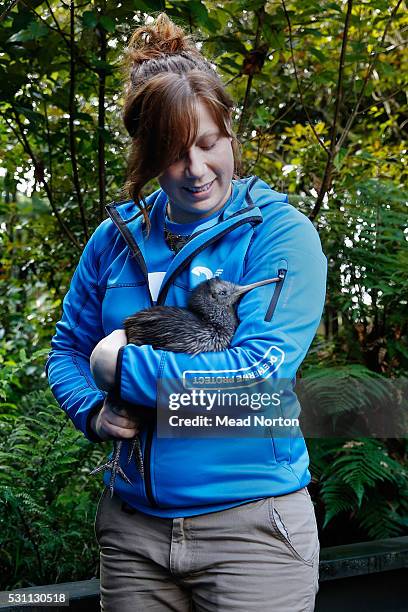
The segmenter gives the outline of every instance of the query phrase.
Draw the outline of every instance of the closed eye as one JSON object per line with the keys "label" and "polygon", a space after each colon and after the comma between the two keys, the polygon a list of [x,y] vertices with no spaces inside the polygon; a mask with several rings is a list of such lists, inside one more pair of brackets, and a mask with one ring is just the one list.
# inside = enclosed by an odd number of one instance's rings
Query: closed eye
{"label": "closed eye", "polygon": [[204,150],[209,150],[213,148],[214,148],[216,143],[215,143],[211,145],[206,147],[202,146],[201,148]]}

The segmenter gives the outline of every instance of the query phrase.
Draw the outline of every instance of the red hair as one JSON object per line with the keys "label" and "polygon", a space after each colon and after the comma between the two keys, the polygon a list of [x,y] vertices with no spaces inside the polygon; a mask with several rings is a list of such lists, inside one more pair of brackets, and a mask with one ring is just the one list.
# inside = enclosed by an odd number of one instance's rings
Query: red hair
{"label": "red hair", "polygon": [[210,64],[200,53],[181,28],[174,24],[165,13],[160,13],[152,25],[139,27],[131,36],[125,55],[123,66],[126,78],[125,99],[123,113],[124,124],[132,140],[127,168],[126,180],[121,196],[132,198],[143,214],[148,229],[150,225],[142,189],[148,182],[159,175],[186,152],[196,140],[198,129],[197,105],[200,100],[206,105],[222,134],[231,138],[234,160],[234,177],[238,179],[241,169],[240,145],[231,127],[231,117],[234,104],[232,98],[228,95],[220,78]]}

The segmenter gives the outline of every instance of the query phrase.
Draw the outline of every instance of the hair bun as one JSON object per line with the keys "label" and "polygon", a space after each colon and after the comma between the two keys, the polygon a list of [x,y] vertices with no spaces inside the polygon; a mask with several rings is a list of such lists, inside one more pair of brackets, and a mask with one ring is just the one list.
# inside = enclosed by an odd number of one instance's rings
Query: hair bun
{"label": "hair bun", "polygon": [[199,53],[195,47],[190,41],[190,36],[185,34],[182,28],[174,24],[165,13],[160,13],[152,25],[145,25],[138,28],[134,31],[129,41],[126,51],[126,58],[128,63],[135,65],[156,57],[168,54],[179,54],[186,51],[193,54]]}

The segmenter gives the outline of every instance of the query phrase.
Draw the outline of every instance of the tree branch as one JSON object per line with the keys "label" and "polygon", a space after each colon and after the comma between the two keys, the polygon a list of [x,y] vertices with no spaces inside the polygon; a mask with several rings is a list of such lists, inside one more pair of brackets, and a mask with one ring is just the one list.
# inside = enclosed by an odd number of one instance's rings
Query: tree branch
{"label": "tree branch", "polygon": [[228,81],[224,82],[224,86],[226,87],[231,83],[237,78],[242,76],[242,72],[238,72],[238,73],[229,79]]}
{"label": "tree branch", "polygon": [[[45,0],[45,3],[55,24],[56,28],[56,29],[60,35],[65,41],[66,39],[67,44],[70,45],[70,35],[69,38],[61,28],[57,19],[56,18],[54,13],[48,0]],[[39,16],[37,12],[36,14]]]}
{"label": "tree branch", "polygon": [[11,3],[3,12],[0,16],[0,22],[4,20],[15,6],[18,4],[19,0],[15,0],[11,2]]}
{"label": "tree branch", "polygon": [[[23,0],[20,0],[23,5],[32,13],[45,25],[52,31],[58,33],[70,51],[71,45],[69,36],[62,30],[52,11],[51,7],[47,4],[49,8],[50,12],[55,23],[57,23],[57,27],[51,26],[40,14],[36,12],[34,8],[28,3]],[[95,72],[95,68],[94,68],[80,55],[75,47],[75,57],[77,62],[87,68],[93,72]]]}
{"label": "tree branch", "polygon": [[258,162],[261,154],[262,148],[262,141],[261,137],[259,137],[257,143],[257,152],[256,157],[254,161],[248,169],[246,173],[246,175],[252,175],[253,170]]}
{"label": "tree branch", "polygon": [[330,186],[334,160],[336,152],[336,138],[341,104],[343,100],[343,89],[342,85],[346,50],[348,41],[348,34],[353,4],[353,0],[347,0],[347,9],[342,39],[342,45],[340,54],[337,87],[335,109],[330,138],[330,147],[321,185],[314,207],[308,218],[312,221],[315,219],[323,202],[324,197]]}
{"label": "tree branch", "polygon": [[[297,102],[295,101],[288,105],[287,107],[282,114],[275,119],[273,121],[267,131],[271,132],[273,127],[280,121],[296,106]],[[313,83],[310,83],[305,87],[304,92],[308,91],[311,87]]]}
{"label": "tree branch", "polygon": [[[247,84],[244,99],[242,112],[240,118],[239,124],[237,132],[237,137],[239,137],[243,130],[244,124],[244,117],[246,113],[249,102],[249,97],[253,79],[254,72],[252,70],[248,76]],[[258,18],[258,22],[254,45],[254,49],[258,49],[262,31],[265,15],[265,5],[263,5],[256,11],[255,11]]]}
{"label": "tree branch", "polygon": [[402,0],[398,0],[388,19],[383,32],[379,46],[380,49],[374,53],[363,82],[359,96],[355,106],[347,122],[342,135],[337,146],[339,151],[354,121],[365,92],[366,87],[375,65],[378,56],[381,52],[380,48],[384,45],[384,41],[390,25],[398,9],[402,2]]}
{"label": "tree branch", "polygon": [[[337,143],[334,141],[337,133],[337,122],[340,104],[339,97],[336,101],[335,119],[333,125],[330,148],[330,155],[328,158],[320,190],[313,209],[308,218],[313,221],[316,217],[320,209],[324,197],[328,190],[330,185],[334,159],[336,155],[340,150],[350,131],[352,125],[357,115],[366,87],[375,65],[378,56],[381,52],[381,48],[384,44],[385,38],[391,23],[403,0],[398,0],[389,17],[385,26],[379,45],[379,49],[374,53],[366,73],[356,104],[347,121],[343,131]],[[344,44],[347,41],[343,32],[343,38],[342,53]],[[347,16],[346,18],[345,30],[346,32]],[[349,0],[349,4],[353,3]],[[350,13],[348,9],[347,15]]]}
{"label": "tree branch", "polygon": [[[104,217],[106,194],[105,150],[105,140],[104,136],[105,122],[105,96],[106,74],[106,70],[101,67],[98,72],[98,171],[99,193],[99,221],[102,222]],[[102,62],[106,62],[107,56],[107,48],[106,33],[103,28],[97,27],[96,31],[99,37],[100,43],[100,58]]]}
{"label": "tree branch", "polygon": [[49,123],[48,117],[48,113],[46,101],[44,99],[44,114],[45,120],[46,132],[48,151],[49,176],[50,175],[49,181],[50,189],[51,193],[53,193],[53,168],[52,164],[51,145],[51,139]]}
{"label": "tree branch", "polygon": [[24,150],[25,150],[25,144],[17,130],[14,127],[7,117],[6,115],[3,115],[4,118],[9,127],[13,132],[17,139],[20,143]]}
{"label": "tree branch", "polygon": [[50,203],[53,212],[63,232],[74,246],[80,250],[81,250],[81,246],[74,235],[65,224],[60,215],[54,203],[52,194],[48,184],[44,176],[44,170],[42,165],[37,159],[32,150],[24,131],[24,129],[17,111],[14,106],[12,106],[14,115],[19,129],[21,138],[18,139],[22,144],[23,148],[31,159],[34,166],[35,173],[39,180],[43,185]]}
{"label": "tree branch", "polygon": [[86,217],[80,185],[79,178],[76,152],[76,148],[74,126],[75,104],[75,61],[73,49],[75,42],[74,22],[75,12],[75,2],[72,0],[70,4],[70,38],[71,42],[70,49],[70,72],[69,95],[69,139],[70,155],[72,166],[73,180],[76,193],[85,240],[87,243],[89,236],[88,227]]}
{"label": "tree branch", "polygon": [[374,101],[372,102],[361,110],[357,111],[357,115],[363,114],[373,106],[375,105],[379,105],[388,100],[394,98],[394,96],[402,91],[405,92],[408,86],[408,81],[402,83],[402,86],[385,96],[377,98],[375,98],[374,93],[373,91],[373,95]]}
{"label": "tree branch", "polygon": [[347,5],[347,11],[345,20],[345,24],[343,32],[342,43],[339,64],[336,98],[334,116],[330,138],[330,158],[334,156],[336,148],[336,141],[340,111],[340,108],[343,101],[343,78],[345,58],[346,51],[348,40],[349,27],[353,4],[353,0],[348,0]]}
{"label": "tree branch", "polygon": [[292,62],[294,70],[296,83],[302,107],[306,115],[308,123],[317,141],[327,154],[329,154],[328,150],[324,143],[319,136],[316,131],[304,102],[303,95],[298,76],[297,68],[295,59],[294,54],[292,38],[292,31],[290,17],[287,10],[284,0],[281,0],[286,19],[288,25],[289,33],[289,41],[291,53]]}

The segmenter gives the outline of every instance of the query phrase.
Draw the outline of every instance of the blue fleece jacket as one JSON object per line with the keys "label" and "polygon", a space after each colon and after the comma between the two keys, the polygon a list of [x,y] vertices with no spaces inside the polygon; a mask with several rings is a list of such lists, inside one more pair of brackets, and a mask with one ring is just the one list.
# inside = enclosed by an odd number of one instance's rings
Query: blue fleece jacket
{"label": "blue fleece jacket", "polygon": [[[180,381],[187,386],[199,376],[214,372],[222,376],[264,377],[273,380],[295,381],[296,373],[308,350],[320,321],[324,302],[327,265],[316,229],[305,216],[288,203],[287,196],[273,190],[260,178],[253,176],[233,181],[232,197],[220,215],[197,227],[192,238],[173,259],[164,276],[156,304],[185,306],[192,289],[200,282],[213,275],[241,285],[276,276],[280,281],[250,291],[241,299],[237,312],[239,324],[229,348],[221,352],[201,353],[195,356],[128,344],[120,350],[116,372],[116,393],[124,400],[155,412],[162,381]],[[162,517],[180,517],[221,510],[264,497],[282,495],[302,488],[310,482],[309,459],[304,439],[299,433],[277,437],[273,433],[264,437],[161,438],[153,419],[142,431],[141,439],[145,465],[145,479],[141,478],[134,463],[126,464],[128,442],[123,444],[121,464],[133,484],[116,477],[115,491],[124,501],[143,512]],[[85,248],[63,303],[63,315],[56,327],[46,368],[51,388],[57,400],[76,426],[92,441],[99,440],[89,427],[90,419],[101,407],[105,394],[97,388],[90,371],[89,356],[99,340],[122,326],[126,316],[154,304],[149,289],[146,254],[150,244],[133,200],[107,206],[109,218],[97,228]],[[147,198],[151,224],[162,227],[167,196],[160,188]],[[300,407],[292,385],[285,393],[284,415],[299,415]],[[108,484],[110,474],[106,471],[103,481]]]}

